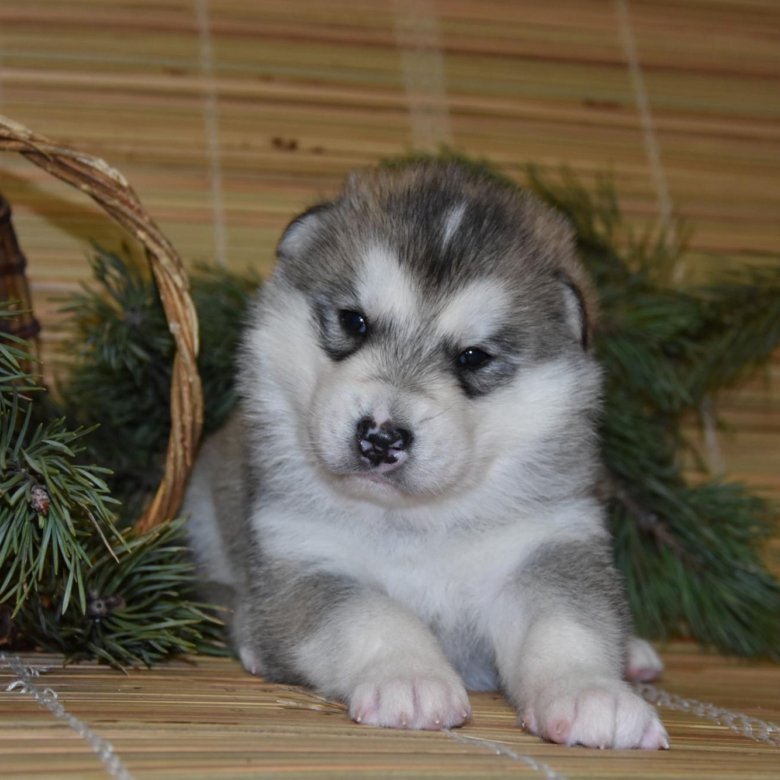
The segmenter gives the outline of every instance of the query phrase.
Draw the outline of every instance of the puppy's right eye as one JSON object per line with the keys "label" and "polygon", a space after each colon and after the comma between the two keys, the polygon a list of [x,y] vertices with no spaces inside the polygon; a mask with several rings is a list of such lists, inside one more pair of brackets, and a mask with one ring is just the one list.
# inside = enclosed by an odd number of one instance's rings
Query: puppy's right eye
{"label": "puppy's right eye", "polygon": [[345,332],[353,336],[363,338],[368,334],[368,320],[361,312],[350,310],[341,310],[339,313],[339,319],[341,326]]}
{"label": "puppy's right eye", "polygon": [[469,347],[459,354],[457,358],[456,363],[459,368],[471,371],[476,371],[485,366],[492,360],[492,356],[483,350],[476,347]]}

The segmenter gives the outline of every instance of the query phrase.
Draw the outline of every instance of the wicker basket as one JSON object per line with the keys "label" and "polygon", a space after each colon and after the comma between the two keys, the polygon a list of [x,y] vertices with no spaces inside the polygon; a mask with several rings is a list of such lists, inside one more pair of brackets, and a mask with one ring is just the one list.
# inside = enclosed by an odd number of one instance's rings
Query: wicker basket
{"label": "wicker basket", "polygon": [[84,192],[99,204],[108,215],[144,246],[155,278],[170,330],[176,344],[170,400],[172,422],[163,477],[154,498],[135,526],[145,531],[175,516],[181,504],[202,428],[203,403],[200,379],[197,371],[198,329],[196,314],[189,292],[189,282],[179,255],[142,206],[137,196],[123,176],[100,159],[55,143],[0,115],[0,150],[17,152],[49,173]]}
{"label": "wicker basket", "polygon": [[33,354],[37,354],[37,338],[40,331],[40,325],[32,312],[29,289],[25,273],[26,259],[21,250],[13,227],[11,206],[0,193],[0,301],[12,301],[19,302],[20,308],[11,319],[0,321],[0,332],[7,332],[29,341]]}

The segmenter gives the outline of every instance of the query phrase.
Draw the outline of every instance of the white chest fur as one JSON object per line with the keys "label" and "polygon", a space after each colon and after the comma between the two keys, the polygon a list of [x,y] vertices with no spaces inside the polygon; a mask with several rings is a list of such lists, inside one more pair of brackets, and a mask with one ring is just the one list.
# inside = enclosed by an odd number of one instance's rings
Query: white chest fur
{"label": "white chest fur", "polygon": [[384,524],[349,515],[304,517],[271,505],[256,513],[253,525],[261,546],[271,557],[292,562],[309,572],[327,572],[380,589],[444,633],[464,624],[477,628],[483,616],[518,569],[541,545],[558,541],[590,538],[601,533],[598,510],[588,500],[559,505],[553,513],[548,509],[536,516],[516,517],[512,522],[420,531],[388,521]]}

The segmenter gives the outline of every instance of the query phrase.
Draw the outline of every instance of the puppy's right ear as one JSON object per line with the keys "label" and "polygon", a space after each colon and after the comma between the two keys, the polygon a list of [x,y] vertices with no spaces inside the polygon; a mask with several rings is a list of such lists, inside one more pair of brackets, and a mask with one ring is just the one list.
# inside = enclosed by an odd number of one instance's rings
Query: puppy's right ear
{"label": "puppy's right ear", "polygon": [[292,220],[283,233],[277,247],[277,256],[282,257],[296,257],[307,248],[323,225],[325,213],[331,208],[332,204],[328,203],[321,203],[310,208]]}

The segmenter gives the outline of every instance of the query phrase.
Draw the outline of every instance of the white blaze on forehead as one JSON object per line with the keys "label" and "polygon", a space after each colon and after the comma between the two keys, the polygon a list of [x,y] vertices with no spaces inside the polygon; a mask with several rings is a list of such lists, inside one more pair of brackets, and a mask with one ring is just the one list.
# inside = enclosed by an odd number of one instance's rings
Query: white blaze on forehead
{"label": "white blaze on forehead", "polygon": [[511,309],[511,300],[502,283],[495,279],[483,278],[468,283],[446,303],[438,319],[439,329],[444,336],[455,338],[457,342],[463,345],[467,343],[476,345],[496,334],[505,320]]}
{"label": "white blaze on forehead", "polygon": [[362,268],[359,273],[357,291],[358,299],[368,318],[385,317],[403,322],[418,318],[421,304],[419,291],[411,278],[402,268],[397,256],[389,248],[375,244],[368,247],[364,255]]}
{"label": "white blaze on forehead", "polygon": [[461,223],[466,210],[466,203],[462,203],[452,208],[445,216],[443,224],[443,233],[442,244],[445,249],[450,242]]}

